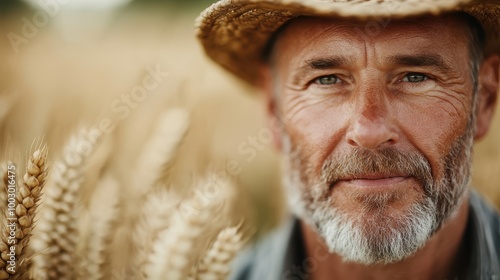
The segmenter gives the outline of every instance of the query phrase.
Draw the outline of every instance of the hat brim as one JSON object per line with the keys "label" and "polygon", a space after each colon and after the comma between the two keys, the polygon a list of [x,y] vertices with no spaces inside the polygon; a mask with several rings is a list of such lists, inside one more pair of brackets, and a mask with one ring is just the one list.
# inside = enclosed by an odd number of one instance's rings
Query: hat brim
{"label": "hat brim", "polygon": [[264,49],[272,35],[284,24],[291,19],[301,16],[337,17],[367,20],[384,18],[397,19],[407,17],[427,15],[437,15],[445,13],[463,11],[475,17],[485,30],[487,38],[487,52],[500,52],[500,1],[443,0],[437,1],[433,0],[367,1],[348,1],[336,2],[320,0],[314,1],[286,0],[223,0],[214,4],[203,12],[197,19],[197,35],[209,57],[229,71],[251,84],[258,84],[260,79],[258,71]]}

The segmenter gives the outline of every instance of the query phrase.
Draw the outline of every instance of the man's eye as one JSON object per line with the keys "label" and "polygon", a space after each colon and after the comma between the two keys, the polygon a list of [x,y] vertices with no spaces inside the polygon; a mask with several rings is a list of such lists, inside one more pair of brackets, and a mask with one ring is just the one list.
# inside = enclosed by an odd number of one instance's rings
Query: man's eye
{"label": "man's eye", "polygon": [[315,83],[323,85],[330,85],[338,83],[340,80],[334,75],[328,75],[330,76],[325,76],[317,78],[315,81]]}
{"label": "man's eye", "polygon": [[424,75],[425,74],[413,73],[409,73],[401,80],[404,82],[410,82],[414,83],[418,82],[422,82],[428,79],[428,76]]}

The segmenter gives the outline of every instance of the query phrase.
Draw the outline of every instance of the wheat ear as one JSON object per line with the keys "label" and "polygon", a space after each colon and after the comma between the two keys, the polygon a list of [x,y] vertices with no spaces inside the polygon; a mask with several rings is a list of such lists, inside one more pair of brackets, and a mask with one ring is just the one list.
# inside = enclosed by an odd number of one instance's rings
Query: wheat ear
{"label": "wheat ear", "polygon": [[157,239],[158,235],[161,231],[166,230],[171,224],[171,217],[181,199],[175,194],[162,189],[149,193],[142,205],[140,216],[134,228],[133,236],[133,240],[135,251],[135,270],[134,274],[140,279],[144,279],[146,276],[145,268],[148,261],[148,256],[153,252],[153,241]]}
{"label": "wheat ear", "polygon": [[75,265],[77,262],[75,252],[77,247],[78,235],[77,219],[78,209],[78,193],[84,181],[84,163],[90,156],[101,139],[90,131],[82,129],[79,134],[71,139],[69,144],[65,148],[63,155],[63,159],[55,164],[52,172],[53,178],[53,183],[47,191],[43,209],[41,213],[42,217],[38,226],[39,231],[37,232],[39,240],[36,248],[41,254],[34,259],[35,270],[34,274],[37,279],[46,279],[71,280],[75,279]]}
{"label": "wheat ear", "polygon": [[134,178],[134,186],[143,186],[137,190],[142,191],[141,195],[145,194],[149,189],[155,185],[157,181],[161,179],[159,175],[164,173],[164,169],[170,164],[175,155],[175,153],[186,133],[189,125],[189,113],[185,109],[177,108],[165,111],[159,116],[157,124],[153,134],[144,147],[137,162],[134,174],[139,175]]}
{"label": "wheat ear", "polygon": [[[0,213],[1,229],[0,252],[1,252],[0,259],[0,280],[9,279],[11,275],[15,271],[7,270],[8,266],[9,266],[7,262],[10,258],[9,254],[10,250],[9,236],[10,234],[8,225],[9,223],[9,218],[18,219],[14,210],[10,213],[7,212],[8,209],[7,204],[8,200],[7,188],[9,184],[8,173],[7,165],[8,166],[12,165],[10,164],[4,164],[5,168],[6,169],[2,169],[1,175],[2,179],[0,183],[1,187],[2,198],[5,198],[5,200],[2,199],[2,213]],[[20,237],[21,232],[18,226],[15,222],[16,227],[15,238]]]}
{"label": "wheat ear", "polygon": [[238,231],[238,227],[228,227],[219,233],[215,241],[200,262],[196,278],[198,280],[222,280],[226,279],[230,272],[230,266],[232,261],[243,246],[242,235]]}
{"label": "wheat ear", "polygon": [[90,233],[88,238],[82,263],[81,271],[86,274],[82,279],[94,280],[109,279],[106,271],[106,261],[108,258],[110,243],[113,233],[113,227],[117,222],[119,207],[119,197],[120,185],[116,179],[109,175],[99,181],[91,201],[89,212],[90,220]]}
{"label": "wheat ear", "polygon": [[[212,221],[222,207],[226,192],[230,188],[226,185],[220,187],[219,193],[210,199],[206,200],[206,197],[193,196],[182,202],[179,209],[173,214],[170,227],[160,232],[153,246],[153,251],[149,258],[146,267],[147,280],[159,280],[163,279],[176,280],[183,280],[189,277],[190,270],[195,261],[198,242],[203,239],[204,230]],[[206,189],[205,187],[215,184],[213,182],[204,182],[201,189]]]}
{"label": "wheat ear", "polygon": [[17,200],[16,213],[22,236],[18,241],[16,250],[19,250],[17,271],[11,278],[12,280],[19,279],[25,279],[29,272],[31,265],[31,256],[29,256],[30,251],[28,247],[33,230],[35,226],[35,220],[43,189],[44,188],[48,172],[47,158],[48,152],[47,146],[42,146],[40,149],[36,150],[28,160],[25,173],[23,177],[23,182],[18,189],[16,199]]}

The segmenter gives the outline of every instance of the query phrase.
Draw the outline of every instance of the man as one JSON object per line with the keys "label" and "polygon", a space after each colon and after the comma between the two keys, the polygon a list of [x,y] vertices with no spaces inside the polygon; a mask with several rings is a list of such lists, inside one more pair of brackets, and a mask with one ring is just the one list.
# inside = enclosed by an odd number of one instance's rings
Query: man
{"label": "man", "polygon": [[485,136],[490,126],[499,88],[500,50],[500,1],[409,1],[336,1],[222,0],[206,10],[199,19],[199,37],[208,55],[230,71],[265,92],[270,118],[280,125],[273,126],[277,147],[284,155],[284,185],[291,211],[297,217],[251,249],[238,263],[233,279],[500,279],[500,217],[470,187],[473,142]]}

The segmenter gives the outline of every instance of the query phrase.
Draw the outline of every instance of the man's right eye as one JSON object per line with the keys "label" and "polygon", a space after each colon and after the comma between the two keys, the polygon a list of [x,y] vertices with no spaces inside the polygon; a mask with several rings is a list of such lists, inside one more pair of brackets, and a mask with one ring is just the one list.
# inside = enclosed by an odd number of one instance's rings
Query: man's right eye
{"label": "man's right eye", "polygon": [[338,83],[340,81],[338,77],[334,75],[327,75],[329,76],[324,76],[320,77],[315,80],[315,83],[322,85],[330,85]]}
{"label": "man's right eye", "polygon": [[409,82],[414,83],[423,82],[427,80],[428,80],[429,77],[423,74],[417,73],[409,73],[401,80],[404,82]]}

